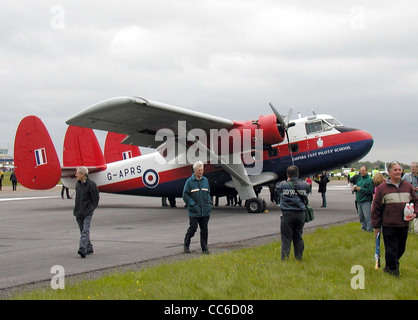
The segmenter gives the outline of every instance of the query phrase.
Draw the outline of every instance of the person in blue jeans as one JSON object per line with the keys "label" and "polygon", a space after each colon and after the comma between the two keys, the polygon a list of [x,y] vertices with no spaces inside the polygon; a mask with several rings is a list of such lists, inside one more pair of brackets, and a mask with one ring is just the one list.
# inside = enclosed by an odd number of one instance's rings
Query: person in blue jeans
{"label": "person in blue jeans", "polygon": [[203,176],[204,170],[204,166],[203,162],[199,161],[193,165],[193,175],[186,181],[183,191],[183,199],[185,202],[188,209],[189,223],[189,227],[186,233],[184,241],[184,253],[190,253],[190,248],[191,238],[194,236],[198,226],[199,225],[201,231],[200,236],[201,249],[204,254],[209,254],[208,245],[208,223],[210,218],[212,203],[211,204],[210,188],[208,179]]}
{"label": "person in blue jeans", "polygon": [[100,197],[99,196],[99,191],[94,181],[90,180],[88,176],[88,168],[82,166],[77,168],[76,175],[77,180],[76,187],[76,196],[73,213],[75,217],[80,230],[80,237],[78,254],[83,258],[84,258],[88,255],[93,253],[93,246],[90,240],[90,228],[93,214],[98,205]]}

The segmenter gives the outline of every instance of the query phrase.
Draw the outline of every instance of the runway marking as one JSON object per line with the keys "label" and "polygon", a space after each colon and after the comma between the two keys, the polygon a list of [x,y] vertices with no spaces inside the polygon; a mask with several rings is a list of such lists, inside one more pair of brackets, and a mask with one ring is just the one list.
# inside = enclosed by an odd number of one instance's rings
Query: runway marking
{"label": "runway marking", "polygon": [[0,197],[0,202],[5,201],[11,201],[28,200],[46,199],[55,198],[59,198],[59,196],[45,196],[41,197],[31,197],[13,198],[7,198],[1,199]]}

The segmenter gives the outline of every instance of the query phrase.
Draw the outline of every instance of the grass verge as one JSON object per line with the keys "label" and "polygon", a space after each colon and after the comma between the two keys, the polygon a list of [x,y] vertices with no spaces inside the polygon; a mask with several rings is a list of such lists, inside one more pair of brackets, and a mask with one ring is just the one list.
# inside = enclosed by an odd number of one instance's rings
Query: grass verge
{"label": "grass verge", "polygon": [[[281,243],[277,242],[262,246],[195,258],[157,266],[142,270],[111,274],[94,280],[85,280],[67,284],[64,290],[40,289],[15,296],[11,299],[74,299],[81,300],[104,299],[151,299],[160,300],[171,299],[175,300],[212,299],[228,300],[271,299],[310,299],[314,300],[333,299],[416,299],[418,283],[417,255],[418,249],[418,235],[409,233],[406,251],[400,261],[401,278],[395,278],[384,273],[382,269],[374,270],[374,243],[373,234],[361,231],[358,223],[350,223],[345,225],[319,229],[304,236],[305,249],[303,262],[292,258],[283,263],[280,258]],[[364,289],[353,289],[351,283],[360,284],[360,271],[351,272],[353,266],[361,266],[364,271]],[[382,263],[384,267],[384,247],[382,253]]]}

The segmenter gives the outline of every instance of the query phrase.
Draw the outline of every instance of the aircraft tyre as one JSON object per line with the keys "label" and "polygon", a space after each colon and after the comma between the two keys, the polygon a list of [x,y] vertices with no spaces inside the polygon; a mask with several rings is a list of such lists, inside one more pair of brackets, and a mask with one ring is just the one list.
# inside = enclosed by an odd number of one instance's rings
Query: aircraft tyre
{"label": "aircraft tyre", "polygon": [[246,204],[247,211],[250,213],[260,213],[264,211],[265,204],[263,203],[262,199],[258,198],[254,198],[247,200],[245,206]]}
{"label": "aircraft tyre", "polygon": [[265,200],[263,198],[262,201],[263,205],[262,212],[266,212],[265,211],[267,208],[267,204]]}

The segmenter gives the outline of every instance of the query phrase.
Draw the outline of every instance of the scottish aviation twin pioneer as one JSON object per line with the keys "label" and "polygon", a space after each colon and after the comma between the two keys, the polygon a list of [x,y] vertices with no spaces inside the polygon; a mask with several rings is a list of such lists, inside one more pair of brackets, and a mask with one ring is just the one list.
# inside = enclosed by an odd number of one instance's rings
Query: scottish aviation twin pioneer
{"label": "scottish aviation twin pioneer", "polygon": [[[119,97],[102,101],[80,112],[67,121],[68,127],[64,142],[62,168],[48,132],[40,119],[35,116],[25,117],[19,125],[15,140],[15,157],[16,173],[21,184],[32,189],[48,189],[54,187],[61,179],[63,184],[71,188],[75,186],[74,169],[82,165],[89,168],[91,179],[95,181],[101,192],[146,196],[164,197],[168,196],[181,197],[185,180],[192,174],[191,166],[197,159],[206,162],[205,175],[209,180],[212,195],[222,196],[236,192],[245,201],[247,210],[253,213],[262,212],[266,203],[255,196],[254,187],[273,183],[286,178],[286,168],[293,163],[299,167],[301,176],[308,176],[322,171],[340,167],[364,157],[373,145],[373,137],[365,131],[346,127],[333,117],[325,114],[314,115],[290,121],[291,112],[284,119],[270,103],[273,113],[251,121],[234,121],[137,97]],[[92,129],[108,131],[103,153]],[[138,146],[156,148],[155,152],[141,155]]]}

